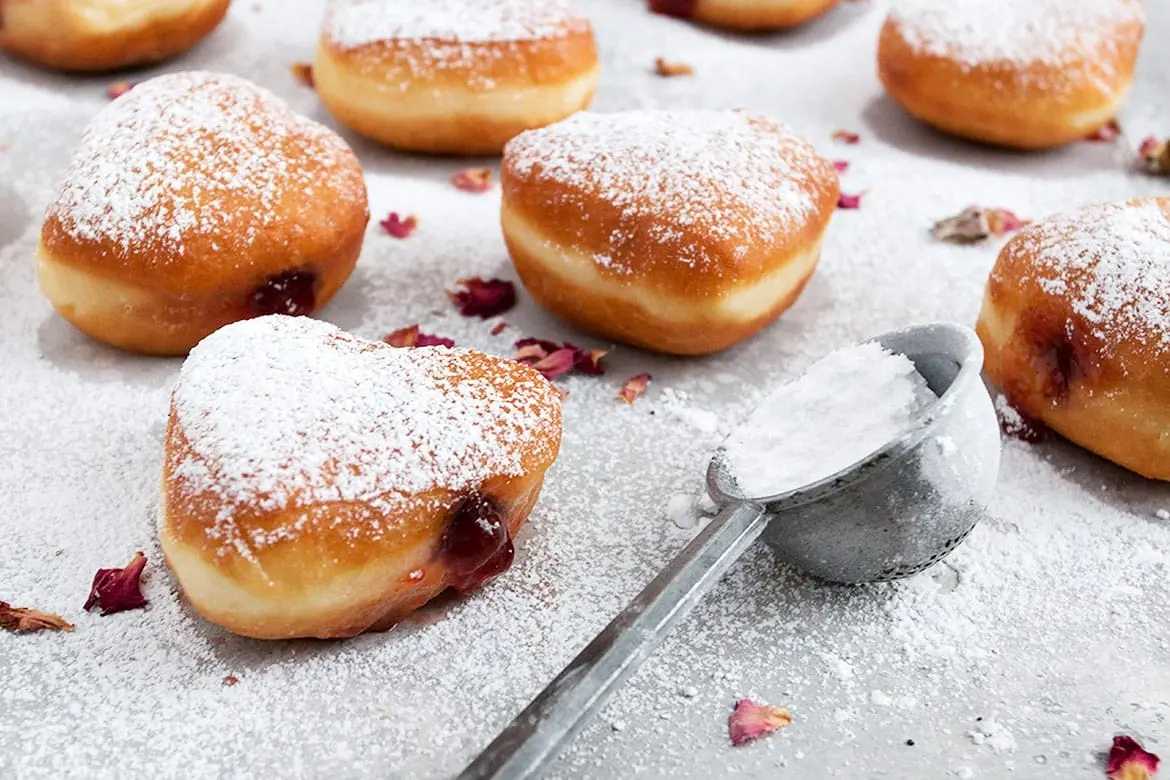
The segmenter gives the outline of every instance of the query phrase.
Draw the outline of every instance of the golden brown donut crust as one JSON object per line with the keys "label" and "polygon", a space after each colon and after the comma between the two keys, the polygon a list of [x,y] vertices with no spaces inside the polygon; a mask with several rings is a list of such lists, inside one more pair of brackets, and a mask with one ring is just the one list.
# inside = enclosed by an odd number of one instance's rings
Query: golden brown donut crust
{"label": "golden brown donut crust", "polygon": [[725,29],[752,32],[789,29],[809,22],[827,13],[837,5],[840,0],[698,0],[694,3],[693,18],[701,22]]}
{"label": "golden brown donut crust", "polygon": [[[1103,235],[1086,250],[1089,262],[1055,268],[1037,250],[1036,235],[1059,238],[1049,219],[1025,230],[1002,249],[989,279],[976,330],[985,348],[985,374],[1013,407],[1085,448],[1146,477],[1170,480],[1170,353],[1162,331],[1127,318],[1126,311],[1150,291],[1112,289],[1095,268],[1126,250],[1126,235]],[[1132,200],[1118,205],[1105,204],[1106,209],[1158,208],[1170,224],[1170,198]],[[1085,304],[1108,294],[1127,300],[1120,310],[1101,311],[1101,306]],[[1092,231],[1098,212],[1085,212],[1084,229]],[[1063,236],[1059,245],[1069,246]]]}
{"label": "golden brown donut crust", "polygon": [[[912,116],[947,133],[975,141],[1024,150],[1053,148],[1084,139],[1113,119],[1127,98],[1145,25],[1138,22],[1120,23],[1116,32],[1116,50],[1106,46],[1082,52],[1074,66],[1034,61],[1023,63],[1003,60],[972,64],[920,50],[911,44],[897,21],[889,17],[881,30],[878,49],[878,75],[888,95]],[[1069,71],[1081,74],[1071,81]],[[1049,87],[1061,83],[1060,90]]]}
{"label": "golden brown donut crust", "polygon": [[[225,17],[231,0],[193,0],[169,13],[160,9],[160,13],[127,25],[101,29],[91,28],[71,6],[71,0],[3,0],[0,4],[0,50],[34,64],[63,71],[84,72],[101,72],[165,61],[188,50],[214,31]],[[175,5],[171,2],[158,5]]]}

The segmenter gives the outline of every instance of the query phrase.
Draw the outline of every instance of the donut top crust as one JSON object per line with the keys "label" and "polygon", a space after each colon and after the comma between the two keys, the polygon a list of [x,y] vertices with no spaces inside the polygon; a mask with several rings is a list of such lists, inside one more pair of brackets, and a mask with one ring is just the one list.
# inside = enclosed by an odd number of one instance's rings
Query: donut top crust
{"label": "donut top crust", "polygon": [[386,41],[432,41],[436,43],[461,44],[520,42],[562,37],[589,29],[588,22],[568,0],[330,0],[324,26],[325,37],[340,49],[351,49]]}
{"label": "donut top crust", "polygon": [[1144,25],[1145,14],[1140,0],[960,0],[895,0],[889,19],[897,24],[906,43],[919,54],[951,59],[966,67],[1003,63],[1015,64],[1023,69],[1034,63],[1060,68],[1083,68],[1090,77],[1094,68],[1105,67],[1097,60],[1117,57],[1123,46],[1133,46],[1132,36],[1123,34],[1124,27]]}
{"label": "donut top crust", "polygon": [[[466,350],[437,347],[401,349],[363,340],[322,321],[273,315],[227,325],[201,342],[184,362],[172,397],[171,422],[188,446],[168,450],[170,473],[181,495],[216,500],[220,534],[229,538],[233,515],[316,507],[325,502],[363,501],[389,515],[429,491],[466,491],[491,478],[520,476],[536,457],[554,456],[560,433],[560,401],[550,384],[538,373],[517,363]],[[298,528],[268,528],[268,541],[296,536]],[[262,547],[266,539],[249,539]]]}
{"label": "donut top crust", "polygon": [[1036,285],[1043,294],[1069,301],[1079,326],[1089,328],[1105,353],[1131,352],[1134,345],[1163,354],[1170,352],[1170,218],[1170,198],[1149,198],[1120,203],[1093,205],[1050,218],[1028,227],[1005,247],[992,275],[992,283],[1003,284],[1015,278],[1020,284]]}
{"label": "donut top crust", "polygon": [[297,208],[333,209],[341,215],[365,210],[365,185],[350,148],[332,131],[295,113],[275,95],[236,76],[204,72],[182,72],[144,81],[100,111],[85,131],[57,198],[48,206],[45,239],[50,246],[59,237],[95,246],[106,264],[145,270],[161,265],[192,263],[200,256],[246,258],[251,248],[289,231],[289,222],[317,225],[330,219],[318,214],[298,220]]}
{"label": "donut top crust", "polygon": [[[613,113],[582,112],[554,125],[520,134],[505,147],[505,173],[523,186],[534,183],[560,209],[574,210],[586,217],[579,220],[581,231],[610,230],[591,257],[599,267],[620,278],[653,274],[655,262],[687,268],[713,276],[735,276],[749,269],[733,267],[762,247],[777,248],[795,247],[806,228],[836,200],[836,175],[830,163],[819,156],[813,147],[782,125],[755,115],[729,111],[633,111]],[[587,215],[597,212],[598,200],[606,205],[605,229],[593,225]],[[649,241],[663,249],[650,258],[633,246]],[[580,235],[580,246],[588,246],[596,236]]]}

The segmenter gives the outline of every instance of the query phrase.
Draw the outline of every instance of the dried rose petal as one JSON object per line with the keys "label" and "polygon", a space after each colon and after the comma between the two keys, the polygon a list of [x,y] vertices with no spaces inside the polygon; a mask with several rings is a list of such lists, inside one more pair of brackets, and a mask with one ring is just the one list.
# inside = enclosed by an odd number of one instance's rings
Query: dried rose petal
{"label": "dried rose petal", "polygon": [[115,100],[133,89],[135,83],[125,80],[121,80],[110,84],[106,91],[107,97],[111,100]]}
{"label": "dried rose petal", "polygon": [[575,367],[576,351],[570,348],[562,348],[554,351],[542,358],[531,364],[531,367],[543,374],[548,380],[554,380],[572,371]]}
{"label": "dried rose petal", "polygon": [[458,189],[469,192],[480,193],[490,190],[492,186],[492,171],[488,168],[473,168],[464,169],[455,174],[451,180],[453,185]]}
{"label": "dried rose petal", "polygon": [[660,76],[667,77],[690,75],[694,72],[691,65],[681,62],[674,62],[668,61],[659,56],[655,61],[655,73]]}
{"label": "dried rose petal", "polygon": [[1136,740],[1128,736],[1115,736],[1107,758],[1106,775],[1109,780],[1152,780],[1156,775],[1160,761],[1160,757],[1145,750]]}
{"label": "dried rose petal", "polygon": [[688,18],[693,15],[697,0],[649,0],[649,9],[654,13],[680,18]]}
{"label": "dried rose petal", "polygon": [[436,346],[454,347],[455,343],[452,339],[437,336],[420,332],[419,326],[417,324],[396,330],[384,337],[384,342],[392,346],[402,348]]}
{"label": "dried rose petal", "polygon": [[144,607],[148,603],[141,593],[140,580],[147,562],[147,558],[139,550],[124,569],[99,569],[94,578],[89,596],[83,608],[87,611],[96,605],[101,609],[101,615],[105,616],[123,611]]}
{"label": "dried rose petal", "polygon": [[862,196],[866,193],[862,192],[855,195],[851,195],[844,193],[839,193],[838,206],[839,209],[850,210],[860,209]]}
{"label": "dried rose petal", "polygon": [[1140,159],[1142,167],[1148,172],[1155,174],[1170,175],[1170,139],[1159,139],[1155,136],[1149,136],[1142,141],[1139,150]]}
{"label": "dried rose petal", "polygon": [[238,678],[234,675],[228,675],[223,678],[222,683],[224,687],[233,687],[240,682]]}
{"label": "dried rose petal", "polygon": [[585,349],[568,342],[560,344],[551,341],[533,338],[524,338],[515,343],[517,350],[514,360],[524,363],[544,373],[547,378],[554,379],[576,370],[585,375],[601,375],[605,373],[600,361],[607,354],[607,350]]}
{"label": "dried rose petal", "polygon": [[6,602],[0,601],[0,628],[22,633],[27,632],[35,632],[43,630],[55,630],[74,631],[74,626],[57,615],[26,608],[15,608]]}
{"label": "dried rose petal", "polygon": [[575,350],[574,363],[576,370],[583,374],[596,376],[605,374],[604,368],[600,364],[601,359],[609,352],[607,350],[589,349],[581,349],[579,348]]}
{"label": "dried rose petal", "polygon": [[1003,209],[989,209],[987,215],[988,223],[992,234],[998,237],[1009,233],[1018,231],[1030,223],[1030,221],[1022,219],[1010,211]]}
{"label": "dried rose petal", "polygon": [[410,236],[414,231],[419,223],[416,216],[412,215],[408,216],[404,219],[396,212],[390,212],[386,218],[379,221],[379,225],[390,235],[399,239],[404,239]]}
{"label": "dried rose petal", "polygon": [[931,233],[934,238],[943,241],[960,244],[973,244],[983,241],[992,236],[1000,236],[1019,230],[1029,222],[1021,219],[1012,212],[1004,209],[992,209],[975,206],[970,206],[957,215],[940,220],[932,226]]}
{"label": "dried rose petal", "polygon": [[644,393],[647,388],[648,384],[652,378],[651,374],[646,373],[642,373],[628,379],[619,392],[619,398],[629,404],[633,403]]}
{"label": "dried rose petal", "polygon": [[512,282],[498,279],[484,280],[479,277],[458,280],[456,284],[466,289],[454,292],[448,292],[448,297],[459,307],[461,316],[478,316],[484,319],[500,315],[514,307],[517,301],[515,287]]}
{"label": "dried rose petal", "polygon": [[757,704],[749,699],[742,699],[736,702],[734,710],[729,719],[729,731],[732,745],[738,747],[768,734],[791,723],[792,717],[786,709]]}
{"label": "dried rose petal", "polygon": [[832,133],[832,138],[837,141],[850,145],[854,145],[860,142],[861,138],[859,134],[842,129],[838,129]]}
{"label": "dried rose petal", "polygon": [[843,173],[847,171],[851,164],[848,161],[838,160],[833,162],[835,170],[839,173]]}
{"label": "dried rose petal", "polygon": [[556,351],[556,346],[551,350],[546,349],[539,344],[528,344],[519,348],[513,359],[518,362],[530,364],[543,359],[552,351]]}
{"label": "dried rose petal", "polygon": [[563,347],[563,346],[552,341],[534,338],[525,338],[516,341],[514,345],[517,349],[522,350],[531,347],[539,347],[541,351],[541,357]]}
{"label": "dried rose petal", "polygon": [[1122,134],[1122,129],[1117,119],[1114,118],[1084,139],[1089,142],[1112,142],[1119,138]]}
{"label": "dried rose petal", "polygon": [[315,88],[315,83],[312,65],[304,62],[294,62],[290,67],[290,71],[294,79],[302,86],[309,88]]}
{"label": "dried rose petal", "polygon": [[495,336],[499,335],[508,328],[508,322],[501,321],[491,328],[490,335]]}

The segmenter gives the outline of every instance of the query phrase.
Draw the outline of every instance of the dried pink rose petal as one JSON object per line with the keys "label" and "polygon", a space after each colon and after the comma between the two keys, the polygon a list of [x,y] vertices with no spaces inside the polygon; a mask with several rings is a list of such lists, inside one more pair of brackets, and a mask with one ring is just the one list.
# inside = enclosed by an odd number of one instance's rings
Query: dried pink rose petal
{"label": "dried pink rose petal", "polygon": [[113,83],[108,86],[106,92],[107,97],[111,100],[115,100],[133,89],[135,83],[125,80],[121,80]]}
{"label": "dried pink rose petal", "polygon": [[418,223],[418,218],[412,215],[403,218],[396,212],[390,212],[386,218],[379,221],[379,225],[390,235],[399,239],[405,239],[411,235],[417,227]]}
{"label": "dried pink rose petal", "polygon": [[1144,139],[1139,148],[1140,163],[1144,170],[1150,173],[1164,175],[1170,175],[1170,139],[1161,139],[1151,135]]}
{"label": "dried pink rose petal", "polygon": [[552,341],[534,338],[525,338],[516,342],[517,353],[514,359],[542,371],[548,379],[553,379],[575,370],[587,375],[604,375],[604,369],[600,362],[608,351],[602,350],[580,348],[569,342],[558,344]]}
{"label": "dried pink rose petal", "polygon": [[528,348],[535,347],[539,348],[541,357],[563,347],[553,341],[535,338],[524,338],[515,342],[514,346],[519,350],[525,350]]}
{"label": "dried pink rose petal", "polygon": [[850,210],[860,209],[862,196],[866,193],[862,192],[855,195],[851,195],[844,193],[839,193],[838,206],[839,209]]}
{"label": "dried pink rose petal", "polygon": [[577,371],[583,374],[596,376],[605,374],[604,368],[600,364],[601,359],[609,352],[606,350],[574,348],[574,365]]}
{"label": "dried pink rose petal", "polygon": [[998,237],[1017,231],[1030,224],[1030,220],[1022,219],[1009,210],[1003,209],[989,209],[987,215],[988,223],[992,234]]}
{"label": "dried pink rose petal", "polygon": [[560,348],[529,365],[550,380],[556,379],[570,372],[575,368],[576,351],[569,348]]}
{"label": "dried pink rose petal", "polygon": [[791,723],[792,717],[786,709],[758,704],[749,699],[742,699],[736,702],[734,710],[729,719],[729,731],[732,745],[738,747],[768,734]]}
{"label": "dried pink rose petal", "polygon": [[419,325],[416,324],[396,330],[384,337],[383,341],[391,346],[403,348],[434,346],[454,347],[455,343],[452,339],[437,336],[420,332]]}
{"label": "dried pink rose petal", "polygon": [[466,317],[477,316],[485,319],[502,314],[515,306],[517,301],[515,287],[512,282],[498,279],[484,280],[479,277],[458,280],[457,284],[465,289],[454,292],[448,292],[449,297],[459,308],[461,315]]}
{"label": "dried pink rose petal", "polygon": [[833,162],[835,170],[839,173],[844,173],[849,169],[850,165],[849,161],[838,160]]}
{"label": "dried pink rose petal", "polygon": [[856,133],[842,129],[838,129],[832,133],[832,138],[837,141],[850,145],[854,145],[860,142],[861,136]]}
{"label": "dried pink rose petal", "polygon": [[96,606],[100,607],[102,617],[119,612],[144,607],[147,603],[141,592],[140,580],[147,562],[145,555],[139,550],[124,569],[99,569],[93,580],[89,596],[83,608],[87,611]]}
{"label": "dried pink rose petal", "polygon": [[223,687],[234,687],[240,682],[238,678],[234,675],[228,675],[223,678],[222,683]]}
{"label": "dried pink rose petal", "polygon": [[57,615],[26,608],[16,608],[4,601],[0,601],[0,629],[5,629],[20,633],[30,633],[45,630],[53,630],[74,631],[74,626]]}
{"label": "dried pink rose petal", "polygon": [[495,336],[499,335],[508,328],[508,323],[504,321],[501,321],[490,329],[490,335]]}
{"label": "dried pink rose petal", "polygon": [[629,404],[633,404],[645,391],[652,377],[650,373],[643,373],[634,376],[627,380],[619,392],[619,398]]}
{"label": "dried pink rose petal", "polygon": [[1145,750],[1134,738],[1122,735],[1114,737],[1107,761],[1106,775],[1109,780],[1152,780],[1156,775],[1160,761],[1159,756]]}
{"label": "dried pink rose petal", "polygon": [[451,180],[453,185],[458,189],[469,192],[480,193],[490,190],[492,186],[492,169],[472,167],[463,169],[454,175]]}
{"label": "dried pink rose petal", "polygon": [[315,88],[315,83],[312,64],[303,62],[294,62],[290,67],[291,76],[302,86],[309,88]]}
{"label": "dried pink rose petal", "polygon": [[1084,139],[1089,142],[1112,142],[1119,138],[1122,134],[1122,129],[1117,119],[1114,118]]}
{"label": "dried pink rose petal", "polygon": [[655,73],[660,76],[665,77],[673,77],[693,74],[693,68],[688,64],[681,62],[675,62],[669,61],[659,56],[655,61]]}
{"label": "dried pink rose petal", "polygon": [[958,214],[938,221],[931,228],[931,235],[938,240],[961,244],[973,244],[983,241],[992,236],[1000,236],[1017,231],[1029,223],[1007,210],[970,206]]}

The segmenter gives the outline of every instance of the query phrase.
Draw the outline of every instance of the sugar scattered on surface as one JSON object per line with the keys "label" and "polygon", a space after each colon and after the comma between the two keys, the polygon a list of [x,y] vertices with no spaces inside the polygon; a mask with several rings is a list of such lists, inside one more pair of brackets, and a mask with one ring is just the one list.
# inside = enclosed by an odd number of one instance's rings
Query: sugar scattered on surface
{"label": "sugar scattered on surface", "polygon": [[911,430],[936,397],[908,358],[870,342],[835,351],[812,365],[801,377],[769,394],[741,427],[737,428],[726,444],[727,462],[743,495],[755,497],[780,494],[827,478],[866,458]]}

